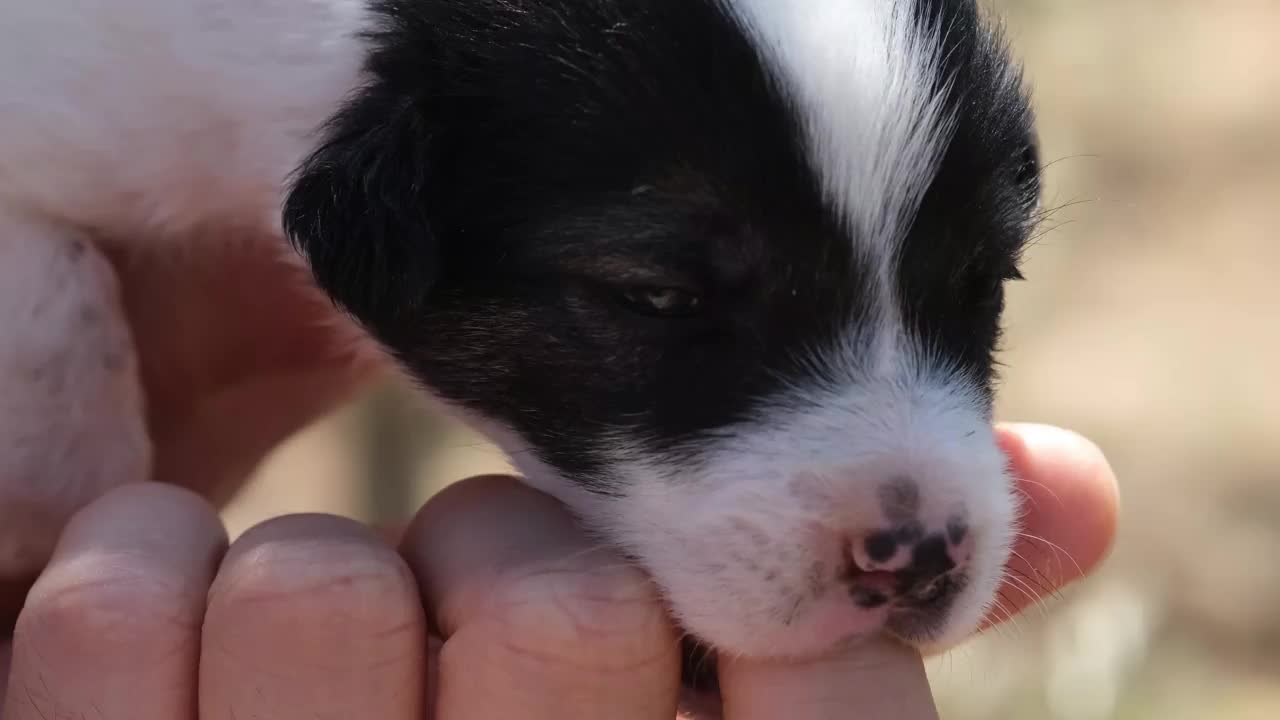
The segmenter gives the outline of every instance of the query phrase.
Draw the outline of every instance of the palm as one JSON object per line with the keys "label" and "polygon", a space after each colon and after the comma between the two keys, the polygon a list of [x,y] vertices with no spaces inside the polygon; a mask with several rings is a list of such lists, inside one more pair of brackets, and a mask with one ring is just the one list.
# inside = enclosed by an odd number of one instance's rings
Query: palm
{"label": "palm", "polygon": [[272,446],[345,398],[375,369],[367,359],[357,359],[351,330],[307,281],[306,272],[275,258],[266,243],[245,244],[232,248],[194,251],[198,254],[137,256],[111,255],[125,290],[125,302],[139,351],[151,433],[156,446],[156,480],[188,486],[218,502],[228,495]]}

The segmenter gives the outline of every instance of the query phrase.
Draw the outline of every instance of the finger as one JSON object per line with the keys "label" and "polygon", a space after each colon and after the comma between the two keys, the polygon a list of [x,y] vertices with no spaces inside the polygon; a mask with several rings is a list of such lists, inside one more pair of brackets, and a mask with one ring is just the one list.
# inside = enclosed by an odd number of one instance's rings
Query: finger
{"label": "finger", "polygon": [[444,720],[504,718],[563,720],[606,717],[622,720],[672,720],[679,690],[679,659],[676,636],[651,583],[641,573],[589,539],[560,504],[510,478],[487,476],[453,485],[431,500],[407,531],[402,549],[419,579],[425,601],[445,642],[441,650],[435,717]]}
{"label": "finger", "polygon": [[32,588],[15,630],[10,679],[1,717],[7,720],[41,720],[57,717],[126,717],[138,720],[171,720],[196,717],[196,671],[206,594],[227,538],[215,511],[195,495],[174,487],[148,483],[124,486],[103,496],[78,514],[66,528],[48,568]]}
{"label": "finger", "polygon": [[423,717],[426,629],[416,584],[403,560],[372,531],[352,521],[323,515],[300,515],[275,519],[248,531],[232,545],[210,590],[200,668],[200,717],[268,717],[277,720],[328,718],[377,718],[381,720],[419,720]]}
{"label": "finger", "polygon": [[766,662],[741,659],[725,661],[720,671],[725,720],[827,720],[935,720],[937,715],[921,657],[913,650],[887,639],[874,639],[859,643],[836,656],[803,663]]}
{"label": "finger", "polygon": [[999,440],[1010,460],[1023,505],[1022,529],[1014,547],[1004,587],[1000,590],[1001,607],[989,621],[1002,622],[1020,610],[1092,571],[1108,553],[1115,538],[1119,500],[1115,476],[1099,447],[1075,433],[1044,425],[1012,424],[998,428]]}

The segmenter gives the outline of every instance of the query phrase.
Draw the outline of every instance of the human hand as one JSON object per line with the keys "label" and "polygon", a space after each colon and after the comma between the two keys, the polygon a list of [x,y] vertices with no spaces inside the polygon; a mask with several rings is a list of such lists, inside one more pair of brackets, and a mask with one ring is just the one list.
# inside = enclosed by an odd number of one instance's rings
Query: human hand
{"label": "human hand", "polygon": [[[281,517],[256,528],[230,545],[212,507],[187,491],[151,484],[117,489],[80,514],[65,533],[53,561],[32,590],[11,645],[0,651],[0,678],[10,663],[8,690],[0,690],[3,720],[89,716],[165,720],[201,717],[346,718],[465,720],[469,718],[673,718],[680,684],[677,638],[649,582],[635,569],[589,540],[556,502],[508,478],[487,477],[461,482],[432,499],[400,538],[398,554],[389,539],[344,519],[316,516]],[[1115,530],[1116,496],[1113,474],[1096,447],[1072,434],[1038,426],[1005,426],[999,431],[1026,502],[1025,530],[1011,572],[1041,581],[1003,594],[1012,611],[1092,570],[1109,547]],[[889,641],[869,641],[839,656],[798,664],[732,660],[722,667],[723,714],[726,720],[858,718],[922,719],[936,717],[921,658]],[[428,643],[428,629],[444,639]]]}
{"label": "human hand", "polygon": [[137,348],[155,457],[153,480],[184,486],[220,505],[244,485],[264,456],[290,435],[354,395],[384,369],[379,358],[355,352],[357,344],[329,301],[317,291],[304,269],[280,259],[272,238],[244,237],[228,248],[221,243],[195,243],[181,254],[163,253],[112,254],[108,256],[120,279],[125,309]]}

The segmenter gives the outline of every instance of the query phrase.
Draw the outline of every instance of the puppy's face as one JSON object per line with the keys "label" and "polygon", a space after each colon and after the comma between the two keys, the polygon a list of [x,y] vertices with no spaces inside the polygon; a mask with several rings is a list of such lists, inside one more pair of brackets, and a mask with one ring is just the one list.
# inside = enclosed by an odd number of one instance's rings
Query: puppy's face
{"label": "puppy's face", "polygon": [[384,4],[381,29],[371,36],[370,83],[333,122],[325,143],[302,169],[286,208],[286,228],[309,259],[318,281],[435,394],[479,419],[537,485],[565,499],[593,528],[648,568],[687,631],[716,648],[751,655],[808,655],[883,628],[919,645],[949,644],[972,631],[993,598],[1014,530],[1015,503],[990,426],[993,362],[1005,281],[1013,277],[1037,197],[1038,170],[1026,99],[1003,49],[966,0],[650,0],[420,1]]}

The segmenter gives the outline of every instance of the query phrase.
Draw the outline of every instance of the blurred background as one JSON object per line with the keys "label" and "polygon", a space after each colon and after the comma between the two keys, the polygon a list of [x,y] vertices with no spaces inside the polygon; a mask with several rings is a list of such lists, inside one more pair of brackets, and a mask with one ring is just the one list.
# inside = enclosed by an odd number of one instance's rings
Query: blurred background
{"label": "blurred background", "polygon": [[[1273,720],[1280,717],[1280,288],[1280,0],[995,0],[1034,87],[1047,163],[1047,206],[1063,206],[1028,256],[1027,281],[1012,289],[1000,417],[1061,424],[1083,432],[1102,446],[1117,470],[1124,495],[1121,534],[1114,554],[1097,575],[1016,622],[931,663],[945,718]],[[417,408],[401,388],[383,387],[295,437],[275,453],[226,512],[234,533],[283,511],[327,511],[369,520],[402,517],[442,485],[474,473],[507,469],[506,460],[482,440]]]}

